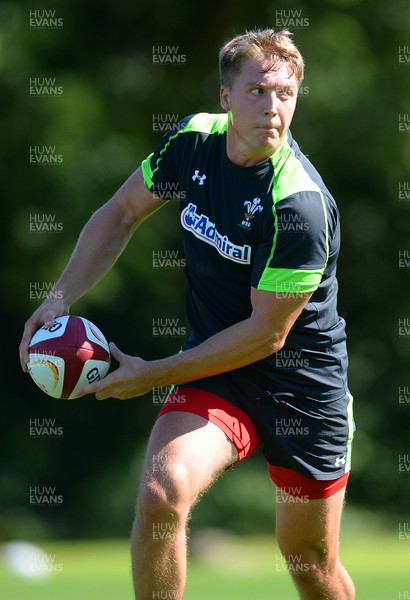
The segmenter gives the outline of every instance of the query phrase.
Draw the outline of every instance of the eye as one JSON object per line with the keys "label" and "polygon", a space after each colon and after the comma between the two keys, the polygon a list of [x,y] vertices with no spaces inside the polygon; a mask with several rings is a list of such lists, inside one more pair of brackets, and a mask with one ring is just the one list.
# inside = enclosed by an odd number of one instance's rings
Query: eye
{"label": "eye", "polygon": [[290,97],[293,95],[293,91],[291,87],[288,87],[282,86],[277,88],[277,95],[286,97]]}
{"label": "eye", "polygon": [[250,91],[251,94],[256,95],[262,95],[263,93],[263,89],[258,87],[254,88],[253,87]]}

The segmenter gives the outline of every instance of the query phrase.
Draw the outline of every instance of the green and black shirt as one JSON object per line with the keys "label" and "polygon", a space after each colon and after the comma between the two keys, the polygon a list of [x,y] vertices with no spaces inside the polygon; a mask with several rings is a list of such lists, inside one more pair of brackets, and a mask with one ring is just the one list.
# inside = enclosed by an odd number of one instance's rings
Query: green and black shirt
{"label": "green and black shirt", "polygon": [[197,345],[214,334],[251,316],[250,287],[291,297],[295,294],[314,293],[289,333],[284,347],[278,352],[240,370],[263,384],[315,398],[340,396],[347,391],[347,358],[344,320],[337,314],[337,293],[336,264],[340,243],[339,213],[336,204],[317,171],[301,151],[289,132],[278,150],[269,158],[257,165],[244,168],[232,163],[226,153],[227,115],[199,113],[184,119],[163,137],[157,149],[141,164],[146,187],[163,199],[178,199],[180,203],[180,219],[186,262],[186,314],[191,333],[183,348],[187,349]]}

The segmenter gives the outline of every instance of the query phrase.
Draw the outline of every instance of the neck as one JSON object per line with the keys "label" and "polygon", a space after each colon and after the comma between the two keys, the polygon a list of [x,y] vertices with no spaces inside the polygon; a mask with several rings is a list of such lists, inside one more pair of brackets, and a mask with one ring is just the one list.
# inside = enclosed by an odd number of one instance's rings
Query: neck
{"label": "neck", "polygon": [[278,144],[273,147],[269,145],[261,147],[255,147],[250,144],[236,132],[230,124],[228,124],[226,143],[226,150],[229,160],[236,165],[242,167],[250,167],[261,163],[273,155],[281,146],[286,137],[286,133],[278,142]]}
{"label": "neck", "polygon": [[247,148],[239,148],[234,144],[229,144],[229,137],[227,137],[227,141],[226,148],[227,155],[230,161],[238,166],[243,167],[248,167],[256,165],[262,162],[271,156],[275,152],[271,148],[267,149],[260,149],[260,152],[249,152]]}

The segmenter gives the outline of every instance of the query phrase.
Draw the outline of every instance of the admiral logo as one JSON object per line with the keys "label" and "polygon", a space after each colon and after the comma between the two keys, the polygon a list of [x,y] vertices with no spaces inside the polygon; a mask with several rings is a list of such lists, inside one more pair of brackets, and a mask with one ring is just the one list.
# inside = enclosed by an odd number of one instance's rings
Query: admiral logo
{"label": "admiral logo", "polygon": [[257,213],[262,211],[263,207],[260,203],[261,199],[256,197],[252,201],[244,201],[244,205],[247,209],[245,213],[245,219],[241,221],[241,226],[247,228],[251,228],[251,221]]}
{"label": "admiral logo", "polygon": [[221,235],[217,230],[215,224],[211,222],[207,216],[196,212],[197,208],[195,204],[190,203],[181,213],[181,223],[184,228],[192,233],[199,239],[214,247],[221,256],[228,259],[241,264],[250,264],[251,258],[251,247],[247,245],[242,246],[236,245],[230,242],[226,235]]}

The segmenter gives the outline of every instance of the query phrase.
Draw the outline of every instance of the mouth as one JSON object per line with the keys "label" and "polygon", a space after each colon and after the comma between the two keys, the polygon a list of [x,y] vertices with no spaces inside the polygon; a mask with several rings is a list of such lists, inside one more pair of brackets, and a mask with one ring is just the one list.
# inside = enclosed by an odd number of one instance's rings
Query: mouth
{"label": "mouth", "polygon": [[277,127],[266,125],[268,126],[259,126],[257,129],[261,130],[262,132],[269,133],[273,135],[279,135],[280,133],[278,128]]}

